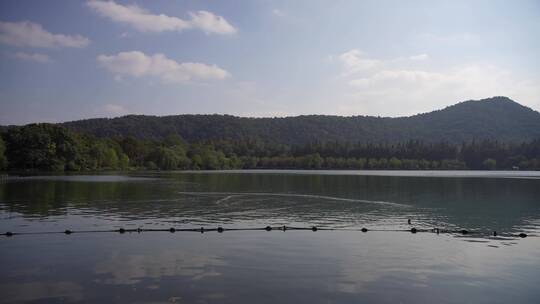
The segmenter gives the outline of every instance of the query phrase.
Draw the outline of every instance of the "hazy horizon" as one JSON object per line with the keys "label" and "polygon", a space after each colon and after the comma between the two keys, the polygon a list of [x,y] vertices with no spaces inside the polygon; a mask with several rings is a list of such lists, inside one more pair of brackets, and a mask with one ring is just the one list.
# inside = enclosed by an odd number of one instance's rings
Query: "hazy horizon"
{"label": "hazy horizon", "polygon": [[[243,116],[225,113],[179,113],[158,115],[148,114],[127,113],[125,114],[114,116],[105,116],[85,117],[73,120],[55,121],[51,122],[45,121],[36,121],[18,124],[11,124],[12,126],[23,125],[34,123],[67,123],[81,120],[102,119],[111,119],[134,115],[137,116],[141,115],[145,116],[164,117],[169,116],[192,115],[227,115],[242,118],[251,118],[255,119],[264,118],[290,118],[302,116],[325,116],[348,117],[355,117],[362,116],[367,117],[390,118],[406,118],[438,111],[443,110],[447,108],[464,102],[473,101],[483,101],[498,97],[507,98],[506,96],[494,96],[485,98],[470,100],[459,101],[451,105],[431,110],[432,111],[421,112],[409,115],[393,116],[369,115],[356,114],[348,115],[325,114],[311,113],[293,115],[273,116]],[[526,107],[536,112],[540,112],[527,106]],[[510,100],[519,104],[518,102],[510,99]]]}
{"label": "hazy horizon", "polygon": [[317,115],[403,117],[438,110],[463,101],[505,96],[536,111],[540,110],[540,43],[536,38],[540,33],[540,4],[535,1],[508,2],[494,1],[436,3],[428,1],[418,1],[413,4],[394,1],[341,1],[337,2],[311,1],[224,1],[58,1],[52,2],[2,1],[0,8],[0,125],[17,125],[35,122],[62,122],[91,118],[135,115],[224,114],[246,117],[273,117]]}

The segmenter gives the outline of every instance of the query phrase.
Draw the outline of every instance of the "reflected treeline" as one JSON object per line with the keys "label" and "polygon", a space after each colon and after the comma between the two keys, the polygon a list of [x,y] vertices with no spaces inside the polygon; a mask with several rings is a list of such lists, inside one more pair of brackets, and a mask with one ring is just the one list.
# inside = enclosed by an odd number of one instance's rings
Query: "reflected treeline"
{"label": "reflected treeline", "polygon": [[124,209],[129,210],[129,201],[152,200],[167,197],[166,187],[160,187],[159,192],[155,187],[155,180],[151,180],[132,182],[85,182],[61,180],[52,180],[40,179],[38,180],[19,180],[0,183],[0,201],[4,203],[6,211],[17,212],[31,216],[66,215],[68,208],[80,208],[99,209],[104,208]]}
{"label": "reflected treeline", "polygon": [[[540,218],[540,206],[537,202],[540,195],[540,184],[538,180],[530,179],[463,178],[373,176],[319,175],[262,174],[215,174],[180,175],[179,178],[187,179],[192,182],[208,185],[208,191],[223,192],[247,192],[252,191],[286,193],[304,193],[376,201],[384,201],[410,205],[410,208],[388,208],[380,205],[376,209],[385,208],[382,216],[395,217],[412,217],[431,224],[443,223],[471,229],[493,229],[506,230],[522,225],[527,221]],[[305,209],[311,215],[336,213],[336,202],[326,200]],[[344,204],[351,206],[359,205],[358,203],[351,202]]]}
{"label": "reflected treeline", "polygon": [[[169,174],[160,179],[116,182],[74,182],[63,180],[39,180],[13,181],[0,183],[0,198],[5,212],[17,212],[26,217],[42,217],[68,214],[91,214],[103,218],[120,216],[125,219],[136,220],[150,220],[156,223],[189,225],[207,223],[222,224],[262,223],[294,223],[308,225],[315,224],[336,227],[359,227],[365,225],[405,226],[406,218],[411,218],[414,225],[426,227],[456,227],[474,230],[510,232],[524,227],[540,217],[540,206],[537,202],[540,195],[539,181],[533,179],[456,178],[377,176],[274,174],[217,174],[213,173]],[[387,204],[378,202],[398,203],[406,206]]]}

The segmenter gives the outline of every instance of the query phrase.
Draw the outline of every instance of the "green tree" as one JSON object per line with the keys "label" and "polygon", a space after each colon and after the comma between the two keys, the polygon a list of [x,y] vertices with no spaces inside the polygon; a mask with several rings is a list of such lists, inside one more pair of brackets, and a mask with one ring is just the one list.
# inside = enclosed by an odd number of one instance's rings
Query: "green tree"
{"label": "green tree", "polygon": [[119,165],[119,159],[116,151],[112,148],[108,148],[106,149],[105,149],[102,161],[102,165],[104,168],[113,169],[118,169]]}
{"label": "green tree", "polygon": [[258,163],[258,159],[256,157],[248,156],[241,156],[240,159],[241,164],[241,168],[246,169],[252,169],[256,168]]}
{"label": "green tree", "polygon": [[216,152],[212,150],[207,149],[209,150],[204,150],[202,155],[201,155],[203,162],[203,167],[204,169],[211,170],[220,169],[220,165]]}
{"label": "green tree", "polygon": [[495,170],[497,165],[497,164],[496,160],[492,158],[487,158],[489,159],[485,159],[482,164],[485,169],[490,170]]}
{"label": "green tree", "polygon": [[369,169],[374,169],[378,168],[379,164],[378,160],[374,158],[370,158],[368,161],[367,165]]}
{"label": "green tree", "polygon": [[50,124],[31,124],[21,127],[15,127],[8,130],[5,137],[7,149],[7,157],[10,161],[10,167],[20,169],[47,170],[59,171],[65,169],[65,164],[78,159],[78,154],[77,143],[72,133],[66,129],[62,127]]}
{"label": "green tree", "polygon": [[6,169],[8,164],[7,159],[5,155],[5,145],[3,140],[1,136],[0,137],[0,170]]}
{"label": "green tree", "polygon": [[159,169],[157,165],[152,161],[146,161],[144,165],[145,168],[149,170],[155,170]]}
{"label": "green tree", "polygon": [[174,150],[170,148],[164,147],[157,147],[151,156],[152,161],[157,165],[157,167],[163,170],[172,170],[177,169],[178,165],[178,157]]}
{"label": "green tree", "polygon": [[194,170],[198,170],[203,169],[203,161],[202,157],[198,154],[195,154],[191,156],[192,167]]}
{"label": "green tree", "polygon": [[182,144],[171,146],[171,149],[174,153],[176,158],[177,165],[177,169],[183,169],[181,170],[189,169],[191,165],[191,161],[187,156],[185,146],[182,142]]}
{"label": "green tree", "polygon": [[395,157],[391,157],[389,161],[389,167],[392,169],[401,169],[402,164],[400,160]]}
{"label": "green tree", "polygon": [[179,146],[183,148],[185,148],[186,145],[182,138],[177,134],[171,134],[166,137],[165,138],[163,141],[164,146],[168,147],[172,147]]}
{"label": "green tree", "polygon": [[137,167],[141,167],[145,166],[145,159],[151,151],[154,145],[148,142],[138,140],[133,137],[129,136],[119,141],[122,150],[128,157],[132,166]]}
{"label": "green tree", "polygon": [[129,167],[129,162],[130,164],[129,158],[126,154],[122,153],[119,158],[119,166],[121,170],[127,170]]}

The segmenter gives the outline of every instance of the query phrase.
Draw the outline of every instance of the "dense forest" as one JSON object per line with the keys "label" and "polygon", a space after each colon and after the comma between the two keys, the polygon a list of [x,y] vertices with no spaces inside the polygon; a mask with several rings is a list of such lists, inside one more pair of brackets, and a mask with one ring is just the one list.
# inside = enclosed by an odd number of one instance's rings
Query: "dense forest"
{"label": "dense forest", "polygon": [[196,170],[273,168],[284,169],[470,169],[507,169],[540,170],[540,139],[519,143],[507,143],[491,140],[474,140],[457,144],[444,141],[427,143],[419,140],[411,140],[400,143],[384,143],[325,141],[314,141],[305,144],[291,145],[247,139],[237,140],[224,139],[187,142],[176,133],[172,133],[162,139],[139,139],[129,136],[118,136],[107,138],[99,138],[92,135],[74,132],[60,125],[48,124],[31,124],[26,126],[5,128],[2,132],[0,139],[0,170],[86,171],[101,170],[158,169],[163,170]]}
{"label": "dense forest", "polygon": [[345,117],[316,115],[279,118],[244,118],[227,115],[182,115],[161,117],[132,115],[111,119],[93,119],[57,124],[36,124],[0,127],[0,170],[27,170],[74,171],[148,169],[176,170],[252,169],[257,168],[301,169],[509,169],[540,170],[540,114],[505,97],[494,97],[489,99],[462,102],[441,110],[409,117],[387,118],[361,116]]}
{"label": "dense forest", "polygon": [[316,115],[306,115],[294,117],[268,118],[249,118],[226,115],[181,115],[160,117],[141,115],[130,115],[111,119],[105,118],[83,120],[64,123],[61,125],[75,132],[92,135],[101,138],[132,137],[143,140],[156,140],[161,141],[171,134],[176,134],[189,143],[207,141],[256,141],[293,146],[310,144],[314,142],[385,143],[394,144],[417,140],[427,143],[437,143],[442,141],[458,145],[464,142],[486,139],[509,143],[519,143],[540,138],[540,113],[519,104],[505,97],[494,97],[488,99],[462,102],[444,109],[408,117],[391,118],[387,117],[353,116],[349,117]]}

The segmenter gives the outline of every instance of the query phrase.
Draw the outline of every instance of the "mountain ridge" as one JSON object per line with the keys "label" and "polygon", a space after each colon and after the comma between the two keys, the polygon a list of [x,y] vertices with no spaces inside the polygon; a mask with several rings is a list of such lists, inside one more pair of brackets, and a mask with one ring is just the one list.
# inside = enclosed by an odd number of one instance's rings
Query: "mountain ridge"
{"label": "mountain ridge", "polygon": [[479,100],[468,100],[434,111],[401,117],[353,116],[319,115],[306,115],[283,117],[263,117],[257,118],[215,114],[187,114],[160,116],[138,115],[129,115],[113,118],[97,118],[66,122],[58,124],[74,131],[89,134],[99,137],[125,137],[130,136],[141,139],[153,139],[160,140],[171,134],[177,134],[189,142],[209,140],[261,140],[267,142],[286,144],[303,144],[316,141],[376,142],[397,142],[411,140],[420,140],[428,142],[445,141],[456,143],[478,139],[493,139],[508,142],[520,142],[540,138],[540,113],[503,96],[498,96]]}

